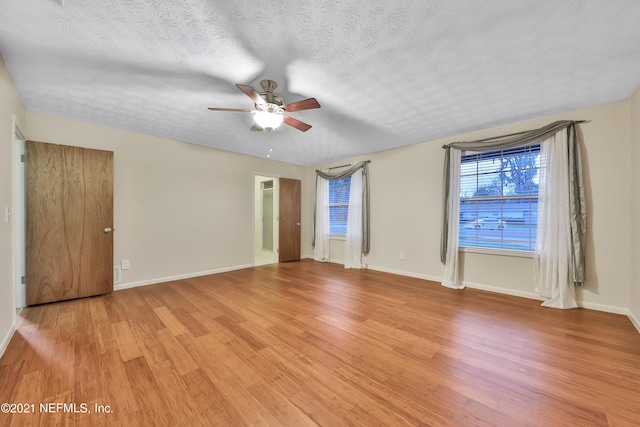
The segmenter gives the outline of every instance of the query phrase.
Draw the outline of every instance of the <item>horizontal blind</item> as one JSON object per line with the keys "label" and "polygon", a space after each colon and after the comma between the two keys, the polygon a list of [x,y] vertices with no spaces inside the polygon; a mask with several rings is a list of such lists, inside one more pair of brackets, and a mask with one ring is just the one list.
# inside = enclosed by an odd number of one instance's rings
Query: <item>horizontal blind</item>
{"label": "horizontal blind", "polygon": [[351,177],[349,177],[339,180],[329,180],[329,198],[330,220],[330,233],[333,235],[346,235],[350,189]]}
{"label": "horizontal blind", "polygon": [[537,224],[538,190],[540,163],[540,145],[512,149],[463,155],[461,160],[460,209],[460,223],[459,246],[464,247],[530,251],[534,251]]}

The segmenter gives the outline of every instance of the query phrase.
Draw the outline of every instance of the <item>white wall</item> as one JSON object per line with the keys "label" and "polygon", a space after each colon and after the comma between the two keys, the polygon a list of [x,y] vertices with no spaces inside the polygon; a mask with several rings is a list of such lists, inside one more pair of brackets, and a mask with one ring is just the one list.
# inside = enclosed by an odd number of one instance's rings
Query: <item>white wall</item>
{"label": "white wall", "polygon": [[638,330],[640,330],[640,88],[638,88],[631,99],[631,119],[632,123],[631,134],[632,141],[631,148],[631,191],[630,195],[631,205],[631,240],[630,261],[631,269],[629,303],[629,309],[631,313],[631,318]]}
{"label": "white wall", "polygon": [[16,124],[24,132],[26,128],[26,111],[2,58],[0,56],[0,355],[4,351],[15,327],[16,306],[15,299],[13,244],[13,232],[14,228],[11,217],[6,223],[5,212],[7,206],[13,213],[12,183],[13,151],[15,128]]}
{"label": "white wall", "polygon": [[[537,128],[559,119],[590,120],[580,125],[583,135],[588,214],[587,279],[584,289],[578,289],[578,299],[587,307],[616,312],[628,312],[631,279],[629,250],[631,243],[629,225],[631,221],[629,198],[631,187],[629,182],[631,137],[630,100],[460,135],[319,166],[326,167],[353,161],[370,159],[371,199],[371,253],[364,259],[370,268],[437,280],[442,277],[443,267],[439,260],[443,156],[442,144],[458,140],[471,140]],[[468,285],[511,294],[533,297],[532,258],[467,253],[463,254],[463,278]],[[304,192],[312,192],[314,172],[311,167],[306,173]],[[304,253],[312,254],[309,233],[303,235]],[[331,242],[339,253],[341,242]],[[405,252],[405,260],[399,260],[399,251]]]}
{"label": "white wall", "polygon": [[204,147],[35,113],[28,113],[27,139],[46,142],[114,151],[114,258],[117,263],[124,259],[130,260],[131,268],[122,272],[124,283],[116,288],[254,265],[254,174],[301,179],[304,167]]}

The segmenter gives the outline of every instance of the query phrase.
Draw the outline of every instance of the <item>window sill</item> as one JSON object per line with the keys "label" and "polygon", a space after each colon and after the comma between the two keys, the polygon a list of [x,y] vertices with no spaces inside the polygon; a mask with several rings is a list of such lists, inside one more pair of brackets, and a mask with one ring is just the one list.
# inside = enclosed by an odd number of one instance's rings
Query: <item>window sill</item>
{"label": "window sill", "polygon": [[533,258],[533,252],[527,251],[510,250],[492,249],[486,248],[464,247],[460,247],[458,252],[471,253],[475,253],[489,255],[509,256],[513,257],[526,258]]}
{"label": "window sill", "polygon": [[346,240],[346,236],[344,235],[330,235],[330,240],[337,240],[344,241]]}

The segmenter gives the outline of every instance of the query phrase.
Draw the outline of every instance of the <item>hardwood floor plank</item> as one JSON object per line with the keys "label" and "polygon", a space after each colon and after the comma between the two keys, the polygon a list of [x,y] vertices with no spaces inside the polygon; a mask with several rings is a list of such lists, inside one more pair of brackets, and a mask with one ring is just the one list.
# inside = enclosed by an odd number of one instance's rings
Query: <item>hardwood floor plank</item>
{"label": "hardwood floor plank", "polygon": [[210,332],[207,328],[202,325],[192,314],[198,311],[193,311],[189,312],[179,307],[172,310],[177,318],[179,318],[181,322],[192,336],[197,337],[204,335]]}
{"label": "hardwood floor plank", "polygon": [[8,402],[12,402],[15,397],[17,388],[21,381],[21,377],[23,374],[23,366],[25,362],[21,360],[15,363],[0,364],[0,379],[2,379],[2,386],[0,386],[0,403]]}
{"label": "hardwood floor plank", "polygon": [[553,427],[557,426],[557,422],[550,418],[545,417],[540,414],[540,407],[539,402],[525,402],[501,399],[498,404],[497,411],[514,420],[518,420],[518,425],[537,427]]}
{"label": "hardwood floor plank", "polygon": [[[228,342],[236,338],[234,334],[219,323],[214,320],[223,315],[218,315],[215,317],[211,317],[211,314],[201,311],[191,312],[191,316],[209,332],[207,333],[213,334],[223,341]],[[200,336],[207,335],[205,334]]]}
{"label": "hardwood floor plank", "polygon": [[176,338],[168,329],[162,329],[157,331],[156,330],[156,335],[163,346],[172,366],[180,376],[196,370],[199,369],[199,366]]}
{"label": "hardwood floor plank", "polygon": [[[239,426],[244,424],[242,417],[221,392],[210,380],[203,371],[197,370],[182,376],[182,378],[194,407],[202,420],[201,425]],[[195,423],[191,425],[199,425]]]}
{"label": "hardwood floor plank", "polygon": [[573,425],[578,426],[608,426],[606,413],[592,409],[587,401],[581,402],[571,401],[564,399],[560,399],[556,396],[552,397],[544,396],[541,402],[540,413],[548,418],[552,418],[560,424],[569,426]]}
{"label": "hardwood floor plank", "polygon": [[189,301],[193,308],[188,312],[193,313],[194,311],[205,312],[212,318],[218,317],[224,315],[229,309],[218,301],[215,297],[215,293],[210,290],[216,285],[211,281],[210,276],[204,276],[187,279],[179,282],[182,286],[181,290],[185,299]]}
{"label": "hardwood floor plank", "polygon": [[224,380],[216,383],[218,387],[230,403],[235,409],[247,426],[279,426],[283,425],[271,413],[267,408],[263,406],[241,382],[237,377],[231,375]]}
{"label": "hardwood floor plank", "polygon": [[338,427],[347,425],[344,415],[335,411],[335,402],[327,401],[316,394],[313,394],[306,390],[302,390],[289,398],[292,403],[318,425],[323,426],[333,426]]}
{"label": "hardwood floor plank", "polygon": [[122,321],[111,325],[113,333],[116,339],[117,345],[123,361],[125,362],[142,356],[142,353],[138,345],[138,341],[136,340],[129,323],[126,321]]}
{"label": "hardwood floor plank", "polygon": [[171,332],[174,336],[181,335],[189,332],[188,330],[176,316],[172,313],[170,309],[165,306],[161,306],[154,309],[154,311],[156,314],[164,324]]}
{"label": "hardwood floor plank", "polygon": [[219,424],[221,420],[220,413],[213,410],[218,408],[210,404],[201,408],[192,397],[190,393],[191,391],[184,382],[181,376],[170,361],[164,361],[149,367],[162,393],[163,400],[172,416],[174,425],[204,425],[209,421],[212,425]]}
{"label": "hardwood floor plank", "polygon": [[4,425],[11,425],[14,420],[16,425],[39,425],[41,420],[42,414],[39,408],[40,403],[48,402],[45,398],[54,396],[45,381],[48,373],[43,369],[38,371],[27,372],[20,376],[20,380],[11,397],[6,400],[7,403],[32,403],[38,406],[29,414],[22,414],[18,413],[13,417],[9,418],[7,414],[0,414],[2,420]]}
{"label": "hardwood floor plank", "polygon": [[87,425],[282,426],[299,425],[348,426],[400,425],[433,426],[640,426],[640,336],[627,317],[588,310],[554,310],[541,307],[537,301],[471,289],[456,292],[429,281],[374,271],[345,269],[335,264],[303,261],[269,265],[119,291],[108,295],[29,307],[17,319],[17,329],[0,362],[0,399],[4,402],[85,404],[110,411],[87,414],[62,413],[0,414],[0,425]]}
{"label": "hardwood floor plank", "polygon": [[131,384],[123,361],[118,350],[115,349],[100,355],[99,360],[99,371],[90,379],[85,379],[88,381],[100,381],[106,392],[104,400],[96,402],[101,405],[110,407],[113,413],[105,414],[110,421],[118,421],[125,422],[136,413],[148,409],[144,406],[140,406],[137,402],[134,389]]}
{"label": "hardwood floor plank", "polygon": [[[135,323],[131,328],[132,333],[136,341],[138,347],[141,353],[150,364],[155,364],[169,359],[169,357],[158,335],[158,330],[154,329],[147,323]],[[162,329],[167,329],[163,327]]]}
{"label": "hardwood floor plank", "polygon": [[101,375],[101,368],[100,364],[101,358],[95,356],[100,353],[93,342],[85,345],[75,347],[75,358],[74,380],[73,384],[74,388],[74,393],[82,402],[95,401],[105,401],[104,381],[94,381],[95,375]]}
{"label": "hardwood floor plank", "polygon": [[105,300],[101,298],[96,298],[93,304],[89,304],[90,310],[90,319],[94,326],[95,333],[93,339],[97,341],[97,348],[100,353],[103,354],[117,347],[116,344],[108,313],[105,304]]}
{"label": "hardwood floor plank", "polygon": [[131,388],[138,407],[139,409],[131,415],[140,421],[140,425],[177,425],[176,418],[181,418],[184,414],[182,411],[172,414],[167,401],[163,394],[172,390],[161,389],[154,376],[152,371],[144,357],[140,356],[123,362],[126,370],[128,383]]}
{"label": "hardwood floor plank", "polygon": [[[241,326],[239,322],[237,322],[233,319],[226,315],[215,318],[215,320],[232,333],[252,347],[255,350],[259,350],[265,347],[265,345],[261,340],[257,338],[246,329]],[[246,322],[246,320],[243,320],[242,323]]]}
{"label": "hardwood floor plank", "polygon": [[276,391],[268,387],[266,383],[256,383],[248,388],[251,395],[277,419],[280,424],[284,426],[306,426],[317,427],[316,422],[289,400]]}

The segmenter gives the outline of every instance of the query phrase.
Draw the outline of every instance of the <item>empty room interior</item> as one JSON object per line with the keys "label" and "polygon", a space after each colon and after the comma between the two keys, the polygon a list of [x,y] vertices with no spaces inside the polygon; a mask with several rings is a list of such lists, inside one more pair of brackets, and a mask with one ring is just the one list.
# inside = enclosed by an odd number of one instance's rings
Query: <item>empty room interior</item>
{"label": "empty room interior", "polygon": [[0,0],[0,425],[249,425],[640,426],[640,24],[640,3],[634,1],[424,1],[356,0],[286,1],[136,0],[111,2],[64,0]]}

